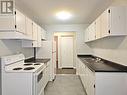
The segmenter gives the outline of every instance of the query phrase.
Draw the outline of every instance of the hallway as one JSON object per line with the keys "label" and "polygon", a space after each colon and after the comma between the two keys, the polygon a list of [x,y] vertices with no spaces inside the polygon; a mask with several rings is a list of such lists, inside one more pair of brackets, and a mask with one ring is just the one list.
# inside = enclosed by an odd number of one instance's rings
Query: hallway
{"label": "hallway", "polygon": [[57,75],[55,81],[53,82],[49,82],[46,88],[45,89],[45,95],[86,95],[85,91],[84,90],[80,80],[78,76],[76,75],[71,75],[67,74],[69,75]]}

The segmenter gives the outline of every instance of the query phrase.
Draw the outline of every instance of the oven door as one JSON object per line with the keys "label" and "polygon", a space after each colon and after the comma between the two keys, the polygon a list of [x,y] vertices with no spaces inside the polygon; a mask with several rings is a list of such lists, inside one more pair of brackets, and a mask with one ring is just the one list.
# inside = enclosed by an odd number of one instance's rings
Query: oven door
{"label": "oven door", "polygon": [[44,78],[43,74],[43,70],[39,70],[41,71],[35,73],[35,95],[44,95],[44,91],[43,80],[43,76]]}

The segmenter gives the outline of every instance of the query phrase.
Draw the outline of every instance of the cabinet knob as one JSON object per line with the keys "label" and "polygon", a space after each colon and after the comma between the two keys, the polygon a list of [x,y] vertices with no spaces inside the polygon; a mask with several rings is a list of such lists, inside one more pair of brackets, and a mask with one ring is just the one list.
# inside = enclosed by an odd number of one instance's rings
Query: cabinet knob
{"label": "cabinet knob", "polygon": [[15,25],[15,30],[17,27],[17,25]]}
{"label": "cabinet knob", "polygon": [[108,13],[110,13],[110,10],[108,10]]}
{"label": "cabinet knob", "polygon": [[110,34],[111,31],[109,29],[108,33]]}

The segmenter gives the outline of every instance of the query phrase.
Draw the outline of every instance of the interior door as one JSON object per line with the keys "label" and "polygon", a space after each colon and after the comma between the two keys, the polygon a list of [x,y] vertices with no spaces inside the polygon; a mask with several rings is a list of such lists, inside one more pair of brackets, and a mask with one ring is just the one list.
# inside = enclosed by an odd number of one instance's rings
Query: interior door
{"label": "interior door", "polygon": [[73,64],[74,50],[74,41],[72,36],[63,36],[65,37],[61,37],[61,64],[62,68],[73,68]]}

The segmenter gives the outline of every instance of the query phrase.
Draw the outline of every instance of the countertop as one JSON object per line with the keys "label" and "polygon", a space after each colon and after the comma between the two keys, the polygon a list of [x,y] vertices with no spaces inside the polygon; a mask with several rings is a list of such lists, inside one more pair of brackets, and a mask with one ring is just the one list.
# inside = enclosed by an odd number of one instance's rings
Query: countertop
{"label": "countertop", "polygon": [[26,58],[25,63],[46,63],[50,61],[50,58],[44,58],[40,59],[42,58],[37,59],[39,58],[35,59],[34,57],[28,59],[27,60]]}
{"label": "countertop", "polygon": [[95,59],[99,57],[97,57],[92,55],[77,55],[80,60],[90,69],[95,72],[127,72],[127,66],[124,66],[110,61],[100,58],[102,60],[98,61]]}

